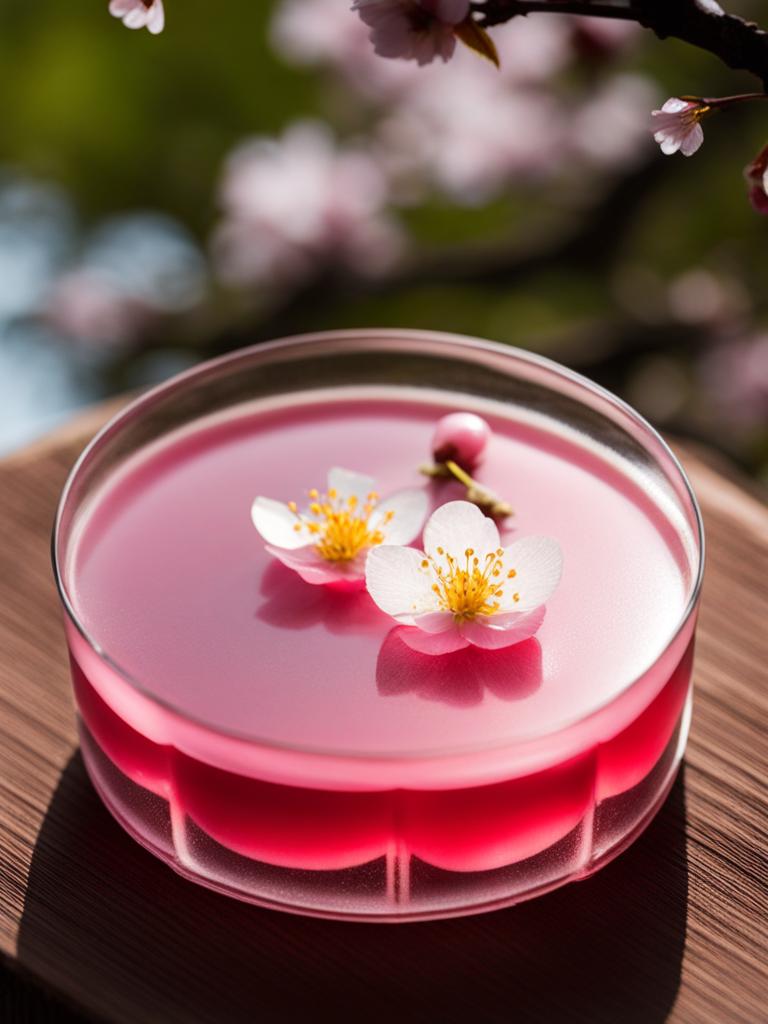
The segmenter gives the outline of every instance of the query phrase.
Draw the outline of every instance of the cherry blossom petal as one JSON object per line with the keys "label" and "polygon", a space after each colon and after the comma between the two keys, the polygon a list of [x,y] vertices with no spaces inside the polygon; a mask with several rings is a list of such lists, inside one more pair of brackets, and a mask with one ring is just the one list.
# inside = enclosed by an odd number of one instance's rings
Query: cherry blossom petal
{"label": "cherry blossom petal", "polygon": [[681,112],[694,105],[689,101],[684,100],[678,97],[670,97],[663,105],[661,109],[662,113],[669,113],[676,114]]}
{"label": "cherry blossom petal", "polygon": [[382,545],[371,549],[368,554],[365,573],[366,585],[371,598],[381,610],[406,624],[412,624],[419,615],[437,610],[436,598],[432,588],[432,573],[423,567],[424,554],[414,549],[406,547]]}
{"label": "cherry blossom petal", "polygon": [[704,133],[701,125],[697,123],[684,137],[680,145],[680,152],[685,156],[691,156],[695,154],[703,144],[704,138]]}
{"label": "cherry blossom petal", "polygon": [[495,523],[476,506],[466,501],[453,501],[440,506],[432,515],[426,525],[424,532],[424,549],[431,557],[439,559],[438,547],[458,558],[463,558],[466,550],[472,548],[480,557],[499,548],[499,533]]}
{"label": "cherry blossom petal", "polygon": [[468,16],[470,9],[470,0],[420,0],[421,6],[441,21],[447,24],[457,24],[463,21]]}
{"label": "cherry blossom petal", "polygon": [[350,562],[329,562],[319,557],[313,545],[291,550],[266,544],[266,550],[286,566],[294,571],[308,583],[318,585],[338,583],[342,582],[355,583],[362,587],[364,580],[364,563],[360,558]]}
{"label": "cherry blossom petal", "polygon": [[327,481],[329,491],[334,490],[340,500],[345,501],[351,497],[357,498],[360,503],[364,503],[368,495],[375,491],[375,481],[372,477],[337,467],[334,467],[329,471]]}
{"label": "cherry blossom petal", "polygon": [[[505,585],[503,594],[499,599],[500,613],[505,611],[520,613],[530,611],[544,605],[559,584],[562,573],[562,553],[559,545],[554,539],[544,536],[529,536],[516,541],[505,549],[502,559],[505,572],[515,569],[516,575]],[[501,614],[493,618],[494,624],[500,624]],[[519,601],[514,600],[514,594],[519,594]]]}
{"label": "cherry blossom petal", "polygon": [[471,642],[456,628],[437,633],[427,633],[418,628],[405,626],[401,628],[398,635],[409,648],[416,652],[435,656],[451,653],[469,647]]}
{"label": "cherry blossom petal", "polygon": [[527,613],[478,618],[462,625],[461,632],[464,638],[474,646],[491,650],[504,648],[523,641],[534,635],[540,627],[546,614],[546,608],[542,606]]}
{"label": "cherry blossom petal", "polygon": [[379,56],[403,58],[416,60],[419,65],[429,64],[437,57],[447,60],[453,55],[456,44],[454,26],[465,19],[469,12],[469,0],[356,0],[351,7],[371,30],[370,37],[374,50]]}
{"label": "cherry blossom petal", "polygon": [[164,8],[162,0],[156,0],[150,11],[149,17],[147,21],[147,28],[151,34],[159,34],[163,31],[165,23]]}
{"label": "cherry blossom petal", "polygon": [[[428,508],[428,498],[425,490],[413,488],[396,492],[381,502],[374,510],[369,520],[369,528],[373,531],[379,528],[384,536],[384,544],[393,545],[405,545],[411,543],[421,531]],[[385,522],[388,512],[394,513],[389,522]]]}
{"label": "cherry blossom petal", "polygon": [[164,29],[164,11],[163,0],[154,0],[148,6],[141,0],[111,0],[109,7],[110,14],[122,20],[123,24],[130,29],[140,29],[145,27],[153,34],[159,34]]}
{"label": "cherry blossom petal", "polygon": [[414,624],[421,630],[428,633],[435,634],[454,629],[456,625],[453,613],[444,609],[439,609],[426,612],[425,613],[414,617]]}
{"label": "cherry blossom petal", "polygon": [[260,496],[254,500],[251,510],[251,516],[253,524],[262,537],[270,544],[290,550],[307,546],[307,535],[305,531],[297,531],[295,527],[299,521],[296,516],[284,503],[268,498]]}

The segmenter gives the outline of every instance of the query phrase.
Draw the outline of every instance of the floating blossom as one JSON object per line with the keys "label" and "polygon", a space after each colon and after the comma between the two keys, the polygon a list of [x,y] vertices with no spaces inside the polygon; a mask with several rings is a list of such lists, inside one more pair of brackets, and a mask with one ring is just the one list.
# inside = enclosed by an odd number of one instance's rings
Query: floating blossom
{"label": "floating blossom", "polygon": [[226,213],[214,236],[214,253],[222,279],[234,285],[293,284],[311,275],[324,259],[373,275],[390,265],[400,252],[402,240],[398,227],[387,214],[388,184],[381,169],[369,154],[354,148],[338,148],[329,129],[319,122],[299,122],[290,127],[280,139],[259,137],[237,148],[227,161],[221,189],[221,201]]}
{"label": "floating blossom", "polygon": [[146,27],[151,34],[159,34],[164,28],[165,20],[163,0],[111,0],[109,7],[110,14],[122,20],[123,24],[130,29],[140,29]]}
{"label": "floating blossom", "polygon": [[506,647],[531,637],[539,628],[545,615],[545,604],[559,583],[563,558],[558,544],[548,537],[528,537],[501,548],[498,528],[475,505],[458,500],[439,507],[428,520],[424,532],[424,552],[401,546],[376,547],[369,552],[366,570],[366,584],[373,601],[385,612],[412,629],[403,631],[402,638],[412,649],[428,654],[444,654],[472,645],[490,650]]}
{"label": "floating blossom", "polygon": [[370,38],[376,53],[383,57],[411,59],[422,65],[430,63],[438,56],[447,62],[454,54],[456,43],[456,28],[469,17],[470,0],[356,0],[351,7],[371,30]]}
{"label": "floating blossom", "polygon": [[753,207],[757,212],[768,215],[768,144],[745,169],[744,173],[749,187],[749,198]]}
{"label": "floating blossom", "polygon": [[311,584],[342,583],[360,585],[364,579],[366,558],[370,550],[386,545],[404,545],[413,541],[421,529],[427,510],[427,495],[422,489],[401,490],[381,501],[372,478],[339,468],[334,468],[329,471],[326,493],[310,490],[308,507],[300,511],[295,502],[284,503],[263,497],[256,497],[251,510],[253,524],[266,542],[269,552]]}
{"label": "floating blossom", "polygon": [[668,100],[661,109],[652,111],[654,137],[665,155],[671,155],[679,151],[685,156],[691,156],[697,152],[704,140],[704,134],[700,121],[713,109],[705,100],[688,97],[673,97]]}

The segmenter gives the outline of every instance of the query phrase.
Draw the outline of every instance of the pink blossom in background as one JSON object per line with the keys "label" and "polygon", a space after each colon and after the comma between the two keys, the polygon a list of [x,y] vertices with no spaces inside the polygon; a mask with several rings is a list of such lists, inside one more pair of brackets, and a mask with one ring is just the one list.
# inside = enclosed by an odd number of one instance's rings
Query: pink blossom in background
{"label": "pink blossom in background", "polygon": [[382,57],[399,58],[414,60],[420,65],[431,63],[437,56],[446,61],[452,57],[456,46],[454,27],[466,19],[470,10],[469,0],[354,0],[352,7],[370,29],[370,39],[375,53]]}
{"label": "pink blossom in background", "polygon": [[572,37],[567,24],[567,19],[533,14],[523,18],[519,18],[493,28],[492,34],[499,53],[501,66],[499,71],[479,60],[471,53],[462,53],[461,58],[467,58],[481,68],[481,72],[490,79],[495,75],[508,84],[526,84],[551,85],[553,77],[565,69],[573,59]]}
{"label": "pink blossom in background", "polygon": [[700,121],[709,108],[700,101],[674,97],[667,100],[661,109],[652,111],[654,139],[660,145],[664,155],[671,155],[679,151],[685,156],[693,156],[704,142],[704,135]]}
{"label": "pink blossom in background", "polygon": [[271,41],[277,52],[291,63],[310,66],[325,65],[332,69],[348,88],[350,98],[360,97],[382,103],[397,95],[413,83],[427,70],[407,61],[384,60],[376,55],[370,42],[368,28],[344,0],[282,0],[275,7],[270,29]]}
{"label": "pink blossom in background", "polygon": [[722,272],[716,273],[704,266],[695,266],[689,268],[669,282],[667,292],[667,302],[670,313],[680,322],[692,325],[698,325],[721,330],[750,316],[752,312],[750,296],[743,281],[736,275],[726,275]]}
{"label": "pink blossom in background", "polygon": [[745,177],[748,183],[750,203],[757,212],[768,215],[768,147],[767,145],[745,169]]}
{"label": "pink blossom in background", "polygon": [[343,0],[282,0],[275,8],[270,27],[270,39],[277,52],[297,64],[314,64],[325,62],[338,65],[340,71],[348,61],[356,59],[362,52],[370,53],[369,33],[367,28]]}
{"label": "pink blossom in background", "polygon": [[759,335],[755,338],[723,342],[705,355],[700,366],[702,382],[711,402],[738,428],[764,427],[768,421],[768,335]]}
{"label": "pink blossom in background", "polygon": [[391,265],[401,249],[402,238],[396,223],[387,215],[388,183],[380,168],[366,152],[352,148],[338,148],[327,125],[317,122],[294,123],[279,139],[261,137],[245,143],[228,158],[220,191],[224,216],[214,237],[214,255],[221,278],[232,284],[295,283],[314,271],[323,260],[373,274]]}
{"label": "pink blossom in background", "polygon": [[125,293],[103,275],[90,269],[70,271],[57,280],[45,304],[43,319],[57,332],[76,341],[115,344],[130,340],[139,334],[151,320],[155,312],[151,307],[134,296]]}
{"label": "pink blossom in background", "polygon": [[111,0],[109,7],[110,14],[120,19],[127,28],[135,29],[147,28],[150,33],[159,34],[164,28],[165,20],[163,0]]}
{"label": "pink blossom in background", "polygon": [[577,156],[584,162],[612,167],[642,149],[647,113],[655,98],[645,78],[628,75],[609,80],[598,94],[574,104],[556,92],[556,76],[569,68],[576,56],[573,43],[575,19],[532,15],[495,27],[492,34],[502,63],[500,71],[462,46],[455,54],[448,70],[438,63],[419,68],[414,61],[381,60],[371,48],[366,27],[339,0],[285,0],[276,7],[271,34],[280,53],[293,62],[329,65],[343,80],[349,100],[375,101],[383,116],[372,128],[372,148],[391,181],[396,199],[406,203],[421,200],[427,188],[436,186],[456,201],[470,205],[492,199],[513,182],[552,178],[567,157]]}
{"label": "pink blossom in background", "polygon": [[599,17],[577,16],[568,19],[572,28],[577,48],[599,53],[607,54],[622,50],[639,36],[642,30],[636,22]]}
{"label": "pink blossom in background", "polygon": [[656,87],[650,79],[638,74],[625,73],[613,76],[596,90],[574,110],[570,123],[570,134],[573,151],[597,165],[613,167],[628,163],[642,152],[647,140],[646,112],[656,99]]}
{"label": "pink blossom in background", "polygon": [[[374,99],[381,105],[409,101],[411,92],[421,89],[427,76],[432,76],[444,83],[446,76],[441,65],[421,67],[412,62],[380,59],[371,47],[367,26],[340,0],[284,0],[276,6],[271,26],[271,39],[278,53],[290,61],[302,65],[328,64],[356,94],[366,100]],[[462,74],[469,67],[469,73],[483,75],[496,84],[547,83],[572,60],[571,35],[563,19],[532,15],[494,28],[493,37],[501,58],[501,71],[461,47],[455,54],[450,69],[451,75]]]}
{"label": "pink blossom in background", "polygon": [[426,74],[421,84],[382,121],[379,131],[380,152],[395,177],[416,183],[421,177],[463,204],[479,204],[493,198],[514,178],[519,181],[549,177],[556,168],[566,126],[561,107],[552,95],[542,90],[511,86],[489,66],[467,51],[447,75]]}

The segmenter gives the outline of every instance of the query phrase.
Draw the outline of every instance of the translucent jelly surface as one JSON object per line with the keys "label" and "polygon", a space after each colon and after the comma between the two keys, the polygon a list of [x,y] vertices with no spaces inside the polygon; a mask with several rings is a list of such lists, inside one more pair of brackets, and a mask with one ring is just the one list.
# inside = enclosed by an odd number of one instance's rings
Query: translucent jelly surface
{"label": "translucent jelly surface", "polygon": [[[320,752],[392,756],[468,750],[550,732],[602,706],[650,666],[670,640],[682,615],[691,578],[682,529],[643,484],[553,422],[526,418],[513,407],[391,389],[369,394],[315,392],[249,405],[194,424],[133,456],[92,498],[77,527],[64,568],[65,585],[84,629],[112,662],[163,703],[214,728],[273,744]],[[429,456],[431,434],[441,414],[467,408],[488,418],[494,432],[477,478],[511,502],[516,511],[501,540],[539,533],[555,536],[564,551],[564,575],[536,639],[498,652],[470,651],[435,659],[409,651],[393,631],[395,623],[375,607],[364,592],[346,593],[308,585],[269,555],[250,521],[250,505],[257,494],[302,503],[311,487],[323,488],[329,467],[339,466],[374,476],[382,496],[405,486],[426,487],[433,507],[462,494],[453,484],[429,482],[417,469]]]}

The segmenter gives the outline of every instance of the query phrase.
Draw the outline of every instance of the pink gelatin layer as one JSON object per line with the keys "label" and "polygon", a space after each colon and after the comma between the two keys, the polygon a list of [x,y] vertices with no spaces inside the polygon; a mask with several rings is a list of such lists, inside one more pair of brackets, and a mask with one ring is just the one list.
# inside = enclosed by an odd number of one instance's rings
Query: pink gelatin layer
{"label": "pink gelatin layer", "polygon": [[[65,585],[90,643],[68,623],[77,704],[84,724],[86,762],[108,804],[141,839],[140,791],[166,809],[171,844],[162,854],[185,873],[249,900],[285,902],[289,878],[263,872],[351,872],[381,861],[382,877],[356,904],[324,890],[295,900],[312,912],[371,917],[393,915],[392,904],[425,916],[466,904],[469,885],[476,903],[494,901],[496,891],[514,897],[587,873],[643,821],[675,770],[683,739],[680,724],[690,689],[694,620],[674,637],[690,590],[691,560],[685,533],[669,508],[632,475],[565,433],[480,402],[457,406],[484,415],[493,431],[478,478],[516,507],[504,540],[539,532],[556,537],[564,550],[565,575],[536,638],[506,650],[431,657],[407,649],[367,595],[312,587],[270,558],[249,520],[254,495],[300,500],[336,465],[373,475],[382,495],[407,485],[427,488],[432,506],[460,495],[448,484],[432,484],[419,475],[437,419],[458,407],[435,397],[403,400],[391,391],[363,400],[340,393],[245,407],[185,429],[129,459],[89,501],[64,566]],[[616,836],[600,835],[601,810],[620,804],[623,824]],[[411,864],[451,874],[451,884],[418,882]]]}

